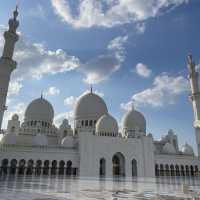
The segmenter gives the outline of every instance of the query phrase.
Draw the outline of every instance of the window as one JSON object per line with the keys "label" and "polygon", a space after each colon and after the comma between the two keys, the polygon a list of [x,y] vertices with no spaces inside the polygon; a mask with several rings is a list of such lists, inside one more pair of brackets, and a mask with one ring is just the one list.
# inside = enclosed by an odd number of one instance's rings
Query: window
{"label": "window", "polygon": [[85,121],[85,126],[88,126],[88,120]]}

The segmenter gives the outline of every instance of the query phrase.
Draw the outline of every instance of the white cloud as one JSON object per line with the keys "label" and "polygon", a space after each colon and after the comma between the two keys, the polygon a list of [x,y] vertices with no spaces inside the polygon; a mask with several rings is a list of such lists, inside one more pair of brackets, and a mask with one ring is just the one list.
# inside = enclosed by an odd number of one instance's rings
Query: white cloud
{"label": "white cloud", "polygon": [[[84,82],[91,84],[96,84],[102,81],[106,80],[115,72],[120,68],[125,56],[123,44],[127,41],[128,37],[127,36],[114,38],[107,46],[105,54],[100,55],[90,60],[83,64],[77,57],[68,55],[66,52],[60,49],[53,51],[47,49],[43,44],[39,43],[31,43],[24,38],[23,35],[20,35],[20,40],[17,42],[14,57],[18,64],[17,68],[12,75],[12,79],[19,82],[25,79],[31,78],[35,79],[39,79],[47,75],[52,75],[66,72],[77,69],[77,71],[82,73],[85,75]],[[5,28],[0,27],[0,52],[3,48],[2,44],[4,44],[2,37]]]}
{"label": "white cloud", "polygon": [[136,73],[140,76],[147,78],[150,77],[150,76],[152,72],[148,67],[148,66],[142,63],[138,63],[136,66]]}
{"label": "white cloud", "polygon": [[60,90],[57,88],[53,86],[51,87],[49,87],[47,91],[46,90],[45,95],[50,96],[56,96],[60,94]]}
{"label": "white cloud", "polygon": [[152,17],[155,17],[176,7],[184,3],[188,3],[190,0],[116,0],[80,0],[75,1],[77,5],[75,6],[77,7],[76,11],[73,10],[71,4],[70,6],[70,1],[66,0],[51,0],[52,5],[55,12],[63,21],[67,23],[76,28],[89,28],[95,26],[107,27],[111,27],[128,23],[139,23]]}
{"label": "white cloud", "polygon": [[107,47],[107,53],[102,55],[97,56],[96,58],[92,59],[85,64],[82,65],[80,69],[85,75],[86,76],[84,80],[86,83],[91,84],[96,84],[100,82],[108,79],[112,74],[120,69],[122,61],[123,62],[125,58],[124,42],[125,43],[129,37],[125,36],[120,36],[115,38],[111,41],[110,42]]}
{"label": "white cloud", "polygon": [[66,106],[73,107],[74,108],[77,101],[77,97],[71,96],[70,96],[64,99],[64,105]]}
{"label": "white cloud", "polygon": [[8,92],[8,97],[12,95],[16,95],[19,94],[20,91],[23,86],[21,82],[17,81],[12,81],[14,82],[10,82]]}
{"label": "white cloud", "polygon": [[[180,95],[189,90],[189,84],[187,79],[182,76],[177,76],[177,77],[164,74],[161,75],[156,77],[154,80],[152,87],[148,88],[141,92],[137,93],[132,96],[132,101],[134,101],[137,107],[138,106],[144,106],[161,107],[165,105],[174,104],[175,104],[176,98]],[[121,103],[121,108],[125,109],[130,107],[131,103],[129,101],[127,104]]]}
{"label": "white cloud", "polygon": [[[60,49],[54,50],[48,50],[43,44],[39,43],[32,43],[27,40],[22,34],[20,34],[20,38],[16,45],[14,56],[14,58],[17,62],[18,64],[17,68],[13,73],[12,78],[16,81],[22,80],[26,78],[37,78],[37,79],[41,78],[45,75],[49,75],[66,72],[73,70],[80,66],[79,59],[74,56],[70,56],[64,51]],[[3,34],[5,30],[5,26],[0,26],[0,52],[2,51],[4,43]]]}
{"label": "white cloud", "polygon": [[64,51],[60,49],[53,51],[47,50],[44,46],[44,45],[36,43],[29,43],[23,40],[23,37],[17,44],[15,54],[15,61],[16,59],[18,63],[18,67],[17,69],[14,73],[14,77],[24,79],[25,77],[38,78],[38,79],[45,75],[61,73],[73,70],[79,67],[79,59],[73,56],[71,56],[67,55]]}

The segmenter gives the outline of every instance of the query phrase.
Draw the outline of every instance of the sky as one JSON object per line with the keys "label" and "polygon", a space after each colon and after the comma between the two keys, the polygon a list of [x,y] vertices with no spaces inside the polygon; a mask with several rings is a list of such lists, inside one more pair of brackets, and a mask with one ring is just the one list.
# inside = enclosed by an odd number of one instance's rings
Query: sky
{"label": "sky", "polygon": [[19,17],[20,25],[18,30],[20,38],[16,45],[14,58],[18,63],[17,69],[12,73],[7,102],[8,108],[4,117],[3,128],[7,127],[7,121],[14,113],[18,113],[22,122],[25,109],[32,100],[40,97],[42,92],[44,97],[52,103],[55,113],[54,123],[58,126],[65,117],[73,124],[73,111],[78,97],[90,89],[90,85],[94,86],[93,90],[105,100],[110,114],[116,118],[120,125],[124,115],[130,107],[133,101],[137,110],[143,113],[147,122],[147,133],[152,133],[155,139],[159,139],[171,129],[178,135],[180,145],[188,141],[196,150],[195,136],[193,125],[193,113],[191,103],[188,99],[190,89],[188,80],[187,59],[188,53],[192,53],[198,67],[200,58],[199,51],[200,42],[199,38],[200,0],[194,0],[33,0],[5,0],[0,0],[0,54],[4,45],[3,33],[7,28],[9,19],[15,6],[19,4]]}

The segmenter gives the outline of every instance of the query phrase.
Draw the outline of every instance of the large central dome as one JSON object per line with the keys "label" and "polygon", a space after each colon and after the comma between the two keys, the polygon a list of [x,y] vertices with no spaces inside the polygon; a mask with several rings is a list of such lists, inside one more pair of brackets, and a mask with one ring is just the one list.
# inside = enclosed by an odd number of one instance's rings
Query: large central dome
{"label": "large central dome", "polygon": [[45,122],[52,123],[53,121],[54,115],[54,111],[52,106],[48,101],[41,97],[41,98],[36,99],[31,102],[28,106],[25,113],[25,121],[31,121],[35,120],[39,121],[40,120]]}
{"label": "large central dome", "polygon": [[80,97],[77,102],[75,109],[75,116],[74,114],[75,120],[86,119],[97,119],[97,120],[103,115],[108,113],[107,107],[103,99],[99,96],[91,92]]}

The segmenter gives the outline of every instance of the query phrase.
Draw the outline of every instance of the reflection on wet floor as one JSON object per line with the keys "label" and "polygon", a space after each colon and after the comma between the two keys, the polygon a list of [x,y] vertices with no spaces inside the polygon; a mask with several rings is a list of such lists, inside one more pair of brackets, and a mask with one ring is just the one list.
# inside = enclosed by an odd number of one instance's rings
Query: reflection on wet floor
{"label": "reflection on wet floor", "polygon": [[80,179],[74,178],[68,179],[68,178],[49,176],[51,177],[45,177],[1,176],[0,179],[0,200],[6,200],[4,199],[15,200],[77,200],[120,200],[124,199],[131,200],[137,199],[144,200],[156,200],[160,199],[167,200],[171,200],[176,199],[180,200],[191,199],[200,200],[200,178],[177,178],[173,177],[169,178],[145,179],[140,178],[132,180],[128,179],[124,180],[114,180]]}

